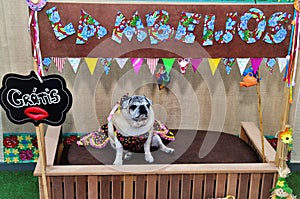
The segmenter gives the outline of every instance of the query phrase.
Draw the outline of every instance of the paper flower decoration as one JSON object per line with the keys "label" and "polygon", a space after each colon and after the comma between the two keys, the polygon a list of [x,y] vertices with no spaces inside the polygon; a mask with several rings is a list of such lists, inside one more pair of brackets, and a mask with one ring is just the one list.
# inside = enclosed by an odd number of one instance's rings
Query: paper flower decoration
{"label": "paper flower decoration", "polygon": [[292,144],[293,142],[292,132],[292,128],[286,128],[285,131],[283,131],[279,133],[279,137],[282,141],[283,143],[288,144]]}
{"label": "paper flower decoration", "polygon": [[26,2],[29,8],[34,11],[38,11],[42,10],[45,5],[46,5],[47,1],[48,0],[26,0]]}

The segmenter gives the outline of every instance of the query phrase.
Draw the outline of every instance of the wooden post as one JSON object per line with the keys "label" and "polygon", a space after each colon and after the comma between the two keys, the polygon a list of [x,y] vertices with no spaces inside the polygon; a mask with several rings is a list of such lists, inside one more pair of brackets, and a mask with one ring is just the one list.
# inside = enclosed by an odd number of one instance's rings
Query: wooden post
{"label": "wooden post", "polygon": [[263,124],[261,102],[260,84],[259,79],[260,75],[259,77],[259,69],[257,72],[257,76],[258,82],[256,86],[256,88],[258,99],[258,106],[259,120],[260,134],[261,138],[262,154],[262,160],[265,164],[266,160],[264,146],[264,137]]}
{"label": "wooden post", "polygon": [[[45,142],[44,129],[43,124],[38,124],[40,125],[35,127],[37,138],[39,154],[40,162],[42,169],[42,184],[44,196],[45,199],[48,199],[48,192],[46,174],[46,166],[47,164],[46,159],[45,146]],[[35,60],[33,61],[34,65],[34,71],[37,72],[37,64]]]}
{"label": "wooden post", "polygon": [[44,138],[44,132],[41,132],[39,126],[36,126],[36,131],[38,146],[40,162],[42,169],[41,171],[42,175],[42,184],[44,196],[45,199],[48,199],[48,190],[47,186],[46,171],[46,163],[45,150],[45,146],[43,146],[42,138]]}
{"label": "wooden post", "polygon": [[[285,170],[287,169],[286,158],[286,149],[285,144],[280,140],[282,139],[278,139],[277,142],[277,147],[275,161],[276,167],[277,165],[280,169]],[[286,130],[285,129],[288,122],[289,111],[290,107],[289,100],[289,87],[288,89],[285,85],[284,90],[284,103],[282,116],[281,120],[280,131]]]}

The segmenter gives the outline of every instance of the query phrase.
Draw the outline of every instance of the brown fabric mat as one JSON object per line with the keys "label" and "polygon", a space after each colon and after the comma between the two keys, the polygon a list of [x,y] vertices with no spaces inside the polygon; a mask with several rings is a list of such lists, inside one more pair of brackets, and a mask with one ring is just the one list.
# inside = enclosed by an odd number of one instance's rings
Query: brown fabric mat
{"label": "brown fabric mat", "polygon": [[[168,154],[157,150],[152,152],[155,164],[181,164],[204,163],[256,163],[261,162],[259,157],[256,152],[243,141],[236,136],[225,133],[190,130],[171,130],[176,136],[176,140],[168,144],[168,146],[174,148],[175,152],[172,154]],[[97,149],[90,147],[78,147],[75,141],[70,146],[64,148],[61,164],[82,165],[87,165],[112,164],[115,157],[115,150],[111,148],[110,143],[103,149]],[[143,164],[147,163],[144,158],[144,153],[134,153],[130,160],[124,160],[124,164]]]}

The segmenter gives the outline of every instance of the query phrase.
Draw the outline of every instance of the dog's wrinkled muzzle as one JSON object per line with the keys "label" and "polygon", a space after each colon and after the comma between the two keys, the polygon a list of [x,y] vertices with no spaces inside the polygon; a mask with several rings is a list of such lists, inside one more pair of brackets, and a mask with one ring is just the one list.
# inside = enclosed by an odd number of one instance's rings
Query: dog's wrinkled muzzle
{"label": "dog's wrinkled muzzle", "polygon": [[147,114],[145,114],[147,115],[144,114],[140,115],[132,120],[137,121],[141,121],[149,119],[148,118]]}
{"label": "dog's wrinkled muzzle", "polygon": [[141,106],[139,110],[139,114],[141,115],[145,115],[147,118],[148,112],[145,106]]}
{"label": "dog's wrinkled muzzle", "polygon": [[145,106],[140,106],[138,111],[139,115],[133,119],[136,121],[142,121],[147,119],[148,117],[148,112]]}

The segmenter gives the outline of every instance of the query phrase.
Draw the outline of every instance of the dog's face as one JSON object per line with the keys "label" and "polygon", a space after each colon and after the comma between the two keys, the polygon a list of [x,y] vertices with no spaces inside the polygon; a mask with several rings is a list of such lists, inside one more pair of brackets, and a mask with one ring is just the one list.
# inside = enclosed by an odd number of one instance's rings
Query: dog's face
{"label": "dog's face", "polygon": [[154,113],[151,107],[152,103],[152,101],[145,96],[141,95],[127,96],[127,95],[122,97],[120,105],[121,105],[121,109],[122,113],[132,126],[137,127],[139,127],[147,124],[150,115]]}

